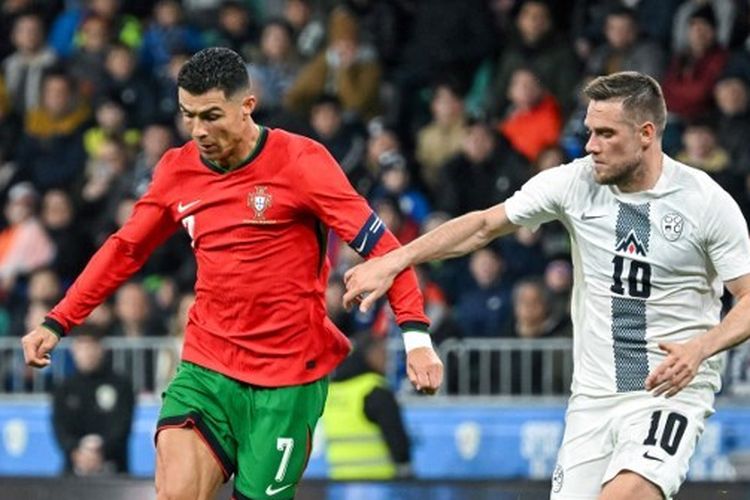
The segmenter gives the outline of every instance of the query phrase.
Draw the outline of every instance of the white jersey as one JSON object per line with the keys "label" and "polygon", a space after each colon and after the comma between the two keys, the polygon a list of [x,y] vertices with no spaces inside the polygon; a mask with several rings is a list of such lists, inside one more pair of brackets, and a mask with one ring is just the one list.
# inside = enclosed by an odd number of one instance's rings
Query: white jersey
{"label": "white jersey", "polygon": [[[723,282],[750,273],[750,240],[746,223],[740,209],[731,197],[705,173],[677,162],[665,155],[662,174],[653,189],[636,193],[623,193],[615,186],[596,184],[593,175],[593,160],[589,156],[540,173],[531,179],[505,203],[508,219],[515,224],[533,227],[550,220],[561,220],[571,236],[574,279],[571,314],[574,328],[574,368],[572,393],[595,396],[643,390],[646,377],[666,356],[658,347],[658,342],[684,342],[719,323]],[[719,389],[722,358],[716,356],[703,363],[691,385]]]}

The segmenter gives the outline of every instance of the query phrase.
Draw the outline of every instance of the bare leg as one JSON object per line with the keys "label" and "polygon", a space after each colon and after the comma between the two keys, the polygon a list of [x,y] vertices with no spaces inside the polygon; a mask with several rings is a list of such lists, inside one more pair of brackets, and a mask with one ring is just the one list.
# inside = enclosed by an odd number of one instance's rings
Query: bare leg
{"label": "bare leg", "polygon": [[599,500],[625,500],[629,499],[648,500],[663,500],[664,498],[660,488],[650,481],[642,476],[634,472],[625,470],[620,472],[611,480],[605,484],[599,497]]}
{"label": "bare leg", "polygon": [[195,430],[190,428],[169,428],[160,431],[157,439],[156,484],[157,500],[213,500],[223,482],[223,473],[219,464],[206,444]]}

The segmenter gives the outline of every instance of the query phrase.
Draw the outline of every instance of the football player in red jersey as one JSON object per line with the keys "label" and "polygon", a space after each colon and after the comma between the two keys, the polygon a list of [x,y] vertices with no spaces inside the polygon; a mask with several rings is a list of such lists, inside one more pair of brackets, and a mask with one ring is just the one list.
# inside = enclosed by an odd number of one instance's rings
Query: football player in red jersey
{"label": "football player in red jersey", "polygon": [[[326,401],[328,375],[350,351],[350,343],[326,316],[324,295],[329,271],[325,246],[327,228],[331,228],[364,258],[381,255],[399,246],[396,240],[364,200],[352,188],[338,164],[319,142],[255,123],[251,116],[256,103],[243,59],[228,48],[209,48],[195,54],[181,69],[178,79],[179,106],[193,141],[165,153],[155,170],[152,182],[125,225],[105,242],[61,301],[48,314],[43,324],[22,339],[27,364],[43,368],[60,337],[66,334],[142,265],[151,252],[181,226],[189,233],[197,262],[196,301],[190,312],[180,367],[165,393],[156,433],[156,486],[158,499],[212,499],[222,482],[235,474],[234,499],[292,498],[309,456],[312,433]],[[415,274],[410,268],[397,277],[388,297],[405,338],[408,376],[419,391],[434,392],[442,382],[442,365],[432,347]]]}

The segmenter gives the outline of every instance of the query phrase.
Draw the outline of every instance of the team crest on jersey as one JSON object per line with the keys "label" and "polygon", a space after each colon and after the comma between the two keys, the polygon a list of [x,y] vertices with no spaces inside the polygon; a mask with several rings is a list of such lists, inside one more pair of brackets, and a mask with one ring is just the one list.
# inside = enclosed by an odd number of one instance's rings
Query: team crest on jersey
{"label": "team crest on jersey", "polygon": [[662,233],[668,241],[673,242],[677,240],[681,236],[684,226],[684,219],[682,215],[676,212],[667,213],[662,219],[661,224]]}
{"label": "team crest on jersey", "polygon": [[616,251],[627,252],[625,253],[636,255],[646,256],[645,248],[641,241],[637,238],[635,231],[631,230],[626,237],[622,239],[616,246]]}
{"label": "team crest on jersey", "polygon": [[255,211],[255,220],[265,220],[265,213],[272,205],[273,199],[272,195],[267,192],[267,186],[256,186],[255,192],[248,194],[248,205]]}

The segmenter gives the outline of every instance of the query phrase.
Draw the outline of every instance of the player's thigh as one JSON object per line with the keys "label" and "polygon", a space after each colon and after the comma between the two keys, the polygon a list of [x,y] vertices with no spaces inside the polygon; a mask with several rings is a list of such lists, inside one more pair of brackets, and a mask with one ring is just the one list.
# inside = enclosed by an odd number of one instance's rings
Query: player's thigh
{"label": "player's thigh", "polygon": [[305,469],[312,448],[312,436],[317,422],[323,411],[329,382],[326,378],[306,385],[269,389],[253,389],[251,396],[253,409],[250,420],[245,423],[234,419],[235,429],[244,429],[235,432],[238,440],[237,467],[234,496],[239,500],[251,499],[255,500],[266,499],[280,500],[293,498],[298,483]]}
{"label": "player's thigh", "polygon": [[[215,372],[190,363],[183,362],[164,393],[155,437],[157,450],[157,487],[160,492],[179,492],[197,488],[202,492],[213,491],[215,472],[219,471],[221,481],[227,481],[236,469],[236,444],[228,414],[234,410],[233,404],[246,390],[246,386]],[[189,482],[194,470],[199,470],[200,476],[194,483]]]}
{"label": "player's thigh", "polygon": [[169,428],[160,431],[157,442],[156,476],[155,481],[157,493],[157,500],[212,500],[224,481],[224,473],[205,442],[201,438],[199,434],[192,428]]}
{"label": "player's thigh", "polygon": [[[623,407],[616,434],[616,447],[603,481],[607,487],[622,471],[629,471],[638,475],[645,481],[640,484],[644,489],[650,484],[656,485],[664,498],[671,498],[676,494],[687,475],[689,464],[697,443],[704,430],[706,418],[712,413],[713,393],[709,391],[686,390],[672,398],[657,397],[647,394]],[[611,486],[612,491],[625,487],[625,483],[619,480]]]}
{"label": "player's thigh", "polygon": [[610,438],[610,414],[607,407],[599,407],[586,404],[582,406],[571,400],[566,416],[566,425],[562,443],[558,453],[557,464],[553,473],[550,499],[555,500],[596,500],[601,490],[601,482],[608,465],[613,447]]}
{"label": "player's thigh", "polygon": [[598,500],[627,500],[631,499],[644,500],[662,500],[664,497],[660,487],[638,474],[628,470],[622,470],[614,478],[606,483],[603,488]]}

